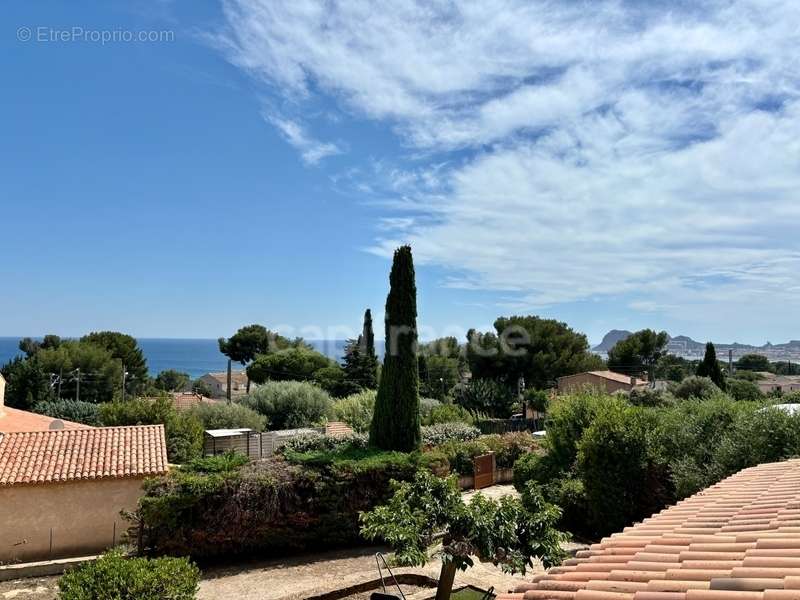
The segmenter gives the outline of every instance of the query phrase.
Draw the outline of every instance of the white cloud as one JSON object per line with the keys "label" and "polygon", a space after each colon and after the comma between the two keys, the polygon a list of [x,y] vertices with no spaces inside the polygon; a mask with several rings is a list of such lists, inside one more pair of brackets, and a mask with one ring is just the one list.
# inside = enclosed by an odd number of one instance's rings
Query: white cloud
{"label": "white cloud", "polygon": [[537,307],[601,297],[623,297],[634,310],[728,318],[728,308],[764,310],[773,304],[799,309],[800,240],[794,228],[800,214],[800,62],[797,52],[800,2],[772,0],[711,0],[700,3],[657,3],[489,0],[461,3],[399,0],[376,9],[373,2],[225,0],[229,58],[297,107],[314,98],[332,98],[348,114],[388,124],[414,159],[388,157],[361,170],[361,190],[381,199],[396,212],[381,222],[373,252],[387,255],[398,241],[386,228],[394,224],[421,261],[453,269],[446,285],[510,291],[517,306]]}
{"label": "white cloud", "polygon": [[314,165],[326,157],[342,153],[341,149],[333,143],[319,141],[308,134],[305,127],[298,122],[272,114],[264,113],[265,119],[276,127],[287,142],[299,151],[303,160],[307,164]]}

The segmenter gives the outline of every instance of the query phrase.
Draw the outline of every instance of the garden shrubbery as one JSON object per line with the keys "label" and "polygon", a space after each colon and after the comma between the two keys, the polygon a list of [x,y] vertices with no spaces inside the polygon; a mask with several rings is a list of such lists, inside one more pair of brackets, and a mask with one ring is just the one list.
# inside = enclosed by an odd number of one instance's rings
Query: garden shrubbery
{"label": "garden shrubbery", "polygon": [[700,398],[676,401],[663,406],[636,406],[623,397],[583,393],[558,398],[550,406],[543,454],[531,453],[523,455],[515,464],[514,485],[520,490],[530,481],[538,482],[548,500],[561,506],[564,511],[562,526],[582,535],[593,537],[615,531],[748,466],[787,458],[800,453],[800,416],[791,416],[762,402],[734,401],[715,387],[710,388],[702,378],[695,378],[686,385],[683,395],[691,388]]}
{"label": "garden shrubbery", "polygon": [[376,395],[376,391],[372,390],[365,390],[335,401],[333,408],[333,413],[336,420],[347,423],[354,431],[362,433],[368,433],[374,410]]}
{"label": "garden shrubbery", "polygon": [[409,481],[424,462],[420,453],[377,452],[373,450],[348,450],[340,453],[312,452],[287,452],[287,456],[255,462],[225,470],[209,470],[207,464],[178,469],[166,476],[147,481],[138,511],[143,527],[143,542],[150,553],[205,558],[255,553],[269,555],[297,551],[322,549],[363,542],[359,536],[358,514],[386,501],[391,494],[389,480]]}
{"label": "garden shrubbery", "polygon": [[333,407],[333,402],[329,394],[314,384],[302,381],[268,381],[258,386],[250,395],[238,400],[238,403],[251,409],[266,417],[272,429],[278,430],[308,427],[329,420],[334,416]]}
{"label": "garden shrubbery", "polygon": [[99,411],[99,405],[95,403],[65,399],[60,400],[44,401],[36,403],[33,407],[34,412],[55,418],[67,420],[92,426],[96,426],[100,425]]}
{"label": "garden shrubbery", "polygon": [[200,574],[199,569],[186,558],[127,558],[117,551],[112,551],[92,562],[88,562],[66,572],[59,580],[59,599],[64,600],[85,600],[104,599],[127,600],[193,600],[196,596]]}
{"label": "garden shrubbery", "polygon": [[473,425],[475,421],[475,416],[462,406],[451,404],[440,404],[431,408],[427,413],[422,415],[422,425],[427,426],[448,423],[463,423],[469,425]]}
{"label": "garden shrubbery", "polygon": [[213,429],[248,428],[258,432],[266,429],[268,423],[266,417],[251,409],[239,404],[223,402],[212,403],[205,402],[195,405],[185,412],[200,421],[206,430]]}
{"label": "garden shrubbery", "polygon": [[422,443],[423,446],[438,446],[450,441],[467,441],[475,439],[480,435],[480,431],[475,427],[459,422],[451,422],[421,427]]}

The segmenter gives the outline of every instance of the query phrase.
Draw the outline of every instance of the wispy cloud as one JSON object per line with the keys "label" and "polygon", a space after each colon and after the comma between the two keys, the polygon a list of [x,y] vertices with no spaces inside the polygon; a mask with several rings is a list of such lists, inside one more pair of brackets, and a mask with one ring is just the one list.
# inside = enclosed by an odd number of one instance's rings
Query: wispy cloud
{"label": "wispy cloud", "polygon": [[[348,114],[383,123],[398,135],[398,153],[357,172],[366,179],[358,188],[385,199],[392,212],[377,230],[372,252],[387,254],[398,241],[384,225],[401,224],[402,240],[413,243],[418,260],[452,269],[447,285],[513,291],[517,306],[541,307],[601,297],[620,298],[635,310],[682,314],[696,310],[699,318],[729,318],[718,306],[761,311],[774,304],[799,309],[800,240],[794,228],[800,215],[800,117],[799,3],[775,0],[710,0],[700,3],[631,3],[614,0],[585,3],[519,0],[485,0],[464,3],[399,1],[376,10],[373,2],[226,0],[229,58],[286,99],[298,105],[325,97]],[[291,143],[313,156],[306,133],[277,125]]]}
{"label": "wispy cloud", "polygon": [[325,158],[334,155],[341,154],[342,150],[335,144],[318,140],[309,135],[305,127],[296,121],[268,113],[264,113],[265,119],[277,128],[287,142],[299,151],[304,162],[310,165],[315,165]]}

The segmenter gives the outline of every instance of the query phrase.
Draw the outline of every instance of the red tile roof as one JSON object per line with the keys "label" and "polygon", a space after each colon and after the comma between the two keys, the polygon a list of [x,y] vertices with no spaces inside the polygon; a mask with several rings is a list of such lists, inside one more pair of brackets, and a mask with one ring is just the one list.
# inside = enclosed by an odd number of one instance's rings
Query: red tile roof
{"label": "red tile roof", "polygon": [[516,592],[498,595],[499,600],[800,600],[800,460],[795,459],[746,469],[656,514],[642,522],[604,539],[532,581],[517,588]]}
{"label": "red tile roof", "polygon": [[167,473],[168,467],[163,424],[139,426],[115,427],[20,433],[7,433],[0,436],[0,486],[145,476]]}
{"label": "red tile roof", "polygon": [[350,426],[343,422],[336,421],[332,421],[327,423],[325,427],[325,434],[331,436],[335,437],[339,437],[349,435],[354,433],[353,429]]}
{"label": "red tile roof", "polygon": [[0,432],[10,433],[15,432],[23,432],[46,431],[50,430],[54,426],[54,422],[59,421],[63,424],[63,429],[71,430],[74,429],[85,429],[90,427],[86,425],[35,413],[12,408],[3,405],[0,409]]}

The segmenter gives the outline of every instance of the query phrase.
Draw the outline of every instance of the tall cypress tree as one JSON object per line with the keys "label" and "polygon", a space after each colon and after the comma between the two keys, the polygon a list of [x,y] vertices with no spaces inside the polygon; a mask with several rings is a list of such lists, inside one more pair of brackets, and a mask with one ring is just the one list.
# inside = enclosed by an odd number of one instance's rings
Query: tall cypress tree
{"label": "tall cypress tree", "polygon": [[377,389],[377,374],[378,360],[375,348],[372,318],[370,308],[365,310],[362,334],[359,341],[362,347],[361,356],[362,354],[363,370],[362,376],[364,381],[362,385],[367,388],[372,389]]}
{"label": "tall cypress tree", "polygon": [[725,381],[723,372],[717,360],[715,348],[712,342],[707,342],[705,353],[703,360],[698,366],[696,372],[697,376],[707,377],[711,379],[715,385],[722,389],[725,389]]}
{"label": "tall cypress tree", "polygon": [[418,448],[421,440],[419,411],[418,370],[416,351],[417,334],[416,327],[416,291],[413,261],[410,246],[402,246],[395,251],[390,277],[390,290],[387,297],[385,316],[385,355],[370,432],[370,444],[383,449],[408,452]]}

